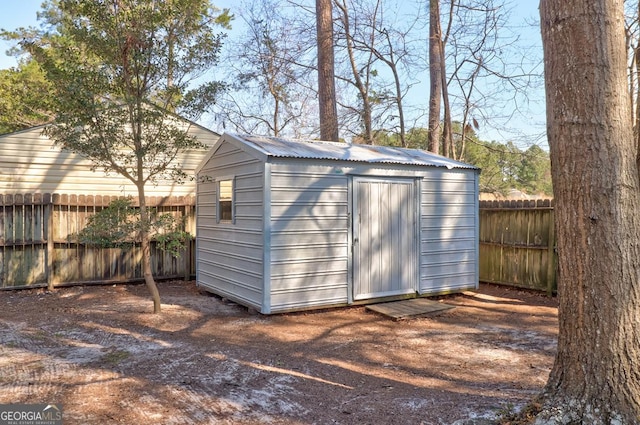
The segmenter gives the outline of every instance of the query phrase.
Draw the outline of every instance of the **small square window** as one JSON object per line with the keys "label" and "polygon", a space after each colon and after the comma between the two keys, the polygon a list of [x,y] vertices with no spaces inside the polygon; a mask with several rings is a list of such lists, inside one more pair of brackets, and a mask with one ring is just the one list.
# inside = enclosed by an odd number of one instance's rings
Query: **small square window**
{"label": "small square window", "polygon": [[233,179],[229,179],[227,180],[220,180],[218,183],[218,222],[234,222],[234,188]]}

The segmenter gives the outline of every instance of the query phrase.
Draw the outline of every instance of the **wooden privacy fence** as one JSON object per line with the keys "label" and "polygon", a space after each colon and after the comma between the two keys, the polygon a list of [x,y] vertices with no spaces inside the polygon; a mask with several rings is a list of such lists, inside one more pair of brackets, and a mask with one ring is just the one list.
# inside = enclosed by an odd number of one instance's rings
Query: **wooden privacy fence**
{"label": "wooden privacy fence", "polygon": [[[75,284],[129,282],[143,279],[141,267],[141,249],[137,246],[125,249],[115,248],[96,248],[76,243],[69,237],[82,229],[89,216],[105,207],[117,197],[110,196],[37,194],[0,195],[0,288],[35,287],[52,285],[59,286]],[[155,278],[190,278],[195,266],[193,256],[195,243],[193,239],[184,254],[177,258],[158,249],[152,243],[152,267]],[[160,213],[169,213],[178,217],[185,217],[185,230],[195,236],[195,197],[149,197],[146,204],[157,208]]]}
{"label": "wooden privacy fence", "polygon": [[545,291],[551,295],[556,289],[556,263],[553,201],[548,199],[532,201],[480,201],[480,281]]}
{"label": "wooden privacy fence", "polygon": [[[69,237],[83,228],[88,217],[106,206],[117,197],[108,196],[37,194],[0,195],[0,289],[25,287],[62,286],[76,284],[129,282],[143,279],[140,263],[141,250],[137,247],[125,249],[115,248],[96,248],[76,243]],[[551,200],[535,201],[480,201],[480,281],[546,291],[550,293],[556,290],[556,266],[553,204]],[[156,278],[190,278],[195,270],[195,239],[179,259],[152,246],[152,267]],[[186,231],[195,236],[195,197],[148,197],[146,203],[162,212],[186,218]]]}

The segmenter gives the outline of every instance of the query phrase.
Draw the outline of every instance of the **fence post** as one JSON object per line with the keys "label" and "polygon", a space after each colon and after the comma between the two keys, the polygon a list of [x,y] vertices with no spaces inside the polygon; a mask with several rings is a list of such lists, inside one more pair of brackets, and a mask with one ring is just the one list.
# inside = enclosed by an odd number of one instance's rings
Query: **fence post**
{"label": "fence post", "polygon": [[54,258],[54,237],[53,214],[53,205],[52,194],[44,194],[43,201],[43,206],[45,210],[46,236],[47,240],[46,253],[46,269],[45,273],[46,277],[48,290],[53,291],[55,283],[54,280],[54,272],[53,268]]}
{"label": "fence post", "polygon": [[547,281],[547,296],[553,296],[554,284],[556,279],[555,272],[555,233],[554,212],[554,208],[549,210],[550,217],[549,221],[548,238],[548,246],[547,250],[548,256]]}
{"label": "fence post", "polygon": [[[186,282],[190,281],[191,277],[191,267],[193,251],[191,248],[192,241],[190,240],[185,243],[184,264],[184,281]],[[185,230],[189,232],[193,236],[195,232],[195,229],[193,229],[195,220],[195,207],[189,204],[189,202],[185,202],[184,208],[185,216]]]}

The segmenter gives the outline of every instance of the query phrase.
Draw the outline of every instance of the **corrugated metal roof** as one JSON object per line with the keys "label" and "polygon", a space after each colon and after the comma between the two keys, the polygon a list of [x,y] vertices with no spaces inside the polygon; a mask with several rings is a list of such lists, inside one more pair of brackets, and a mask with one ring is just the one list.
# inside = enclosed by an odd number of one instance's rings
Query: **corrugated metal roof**
{"label": "corrugated metal roof", "polygon": [[321,141],[293,140],[274,137],[269,137],[233,134],[233,136],[268,156],[286,158],[334,160],[374,163],[380,163],[427,166],[445,167],[449,169],[458,168],[477,169],[477,167],[424,151],[415,149],[330,142]]}

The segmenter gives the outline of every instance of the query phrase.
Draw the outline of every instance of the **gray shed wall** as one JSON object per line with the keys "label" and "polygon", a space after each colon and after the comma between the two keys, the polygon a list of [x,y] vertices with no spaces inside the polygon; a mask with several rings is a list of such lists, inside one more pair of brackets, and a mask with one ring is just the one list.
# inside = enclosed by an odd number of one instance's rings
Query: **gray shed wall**
{"label": "gray shed wall", "polygon": [[429,294],[476,288],[478,284],[478,260],[479,256],[478,239],[478,173],[473,170],[428,169],[421,183],[421,213],[420,240],[421,252],[420,283],[419,294]]}
{"label": "gray shed wall", "polygon": [[[216,153],[198,173],[197,208],[197,280],[198,284],[219,294],[260,310],[263,302],[264,257],[263,221],[264,163],[226,142],[221,144]],[[216,178],[233,176],[235,180],[235,223],[217,223],[216,210]]]}
{"label": "gray shed wall", "polygon": [[292,164],[273,164],[271,168],[271,200],[270,241],[271,249],[270,312],[347,303],[348,286],[348,178],[343,174],[332,174],[333,167]]}
{"label": "gray shed wall", "polygon": [[478,263],[477,170],[451,170],[441,167],[408,167],[403,169],[393,165],[376,166],[332,161],[326,166],[314,165],[313,161],[285,160],[271,165],[271,268],[269,312],[274,312],[328,305],[351,303],[350,237],[348,217],[351,206],[348,189],[350,176],[412,177],[419,180],[420,211],[419,260],[420,267],[417,293],[424,295],[476,288],[478,284]]}

